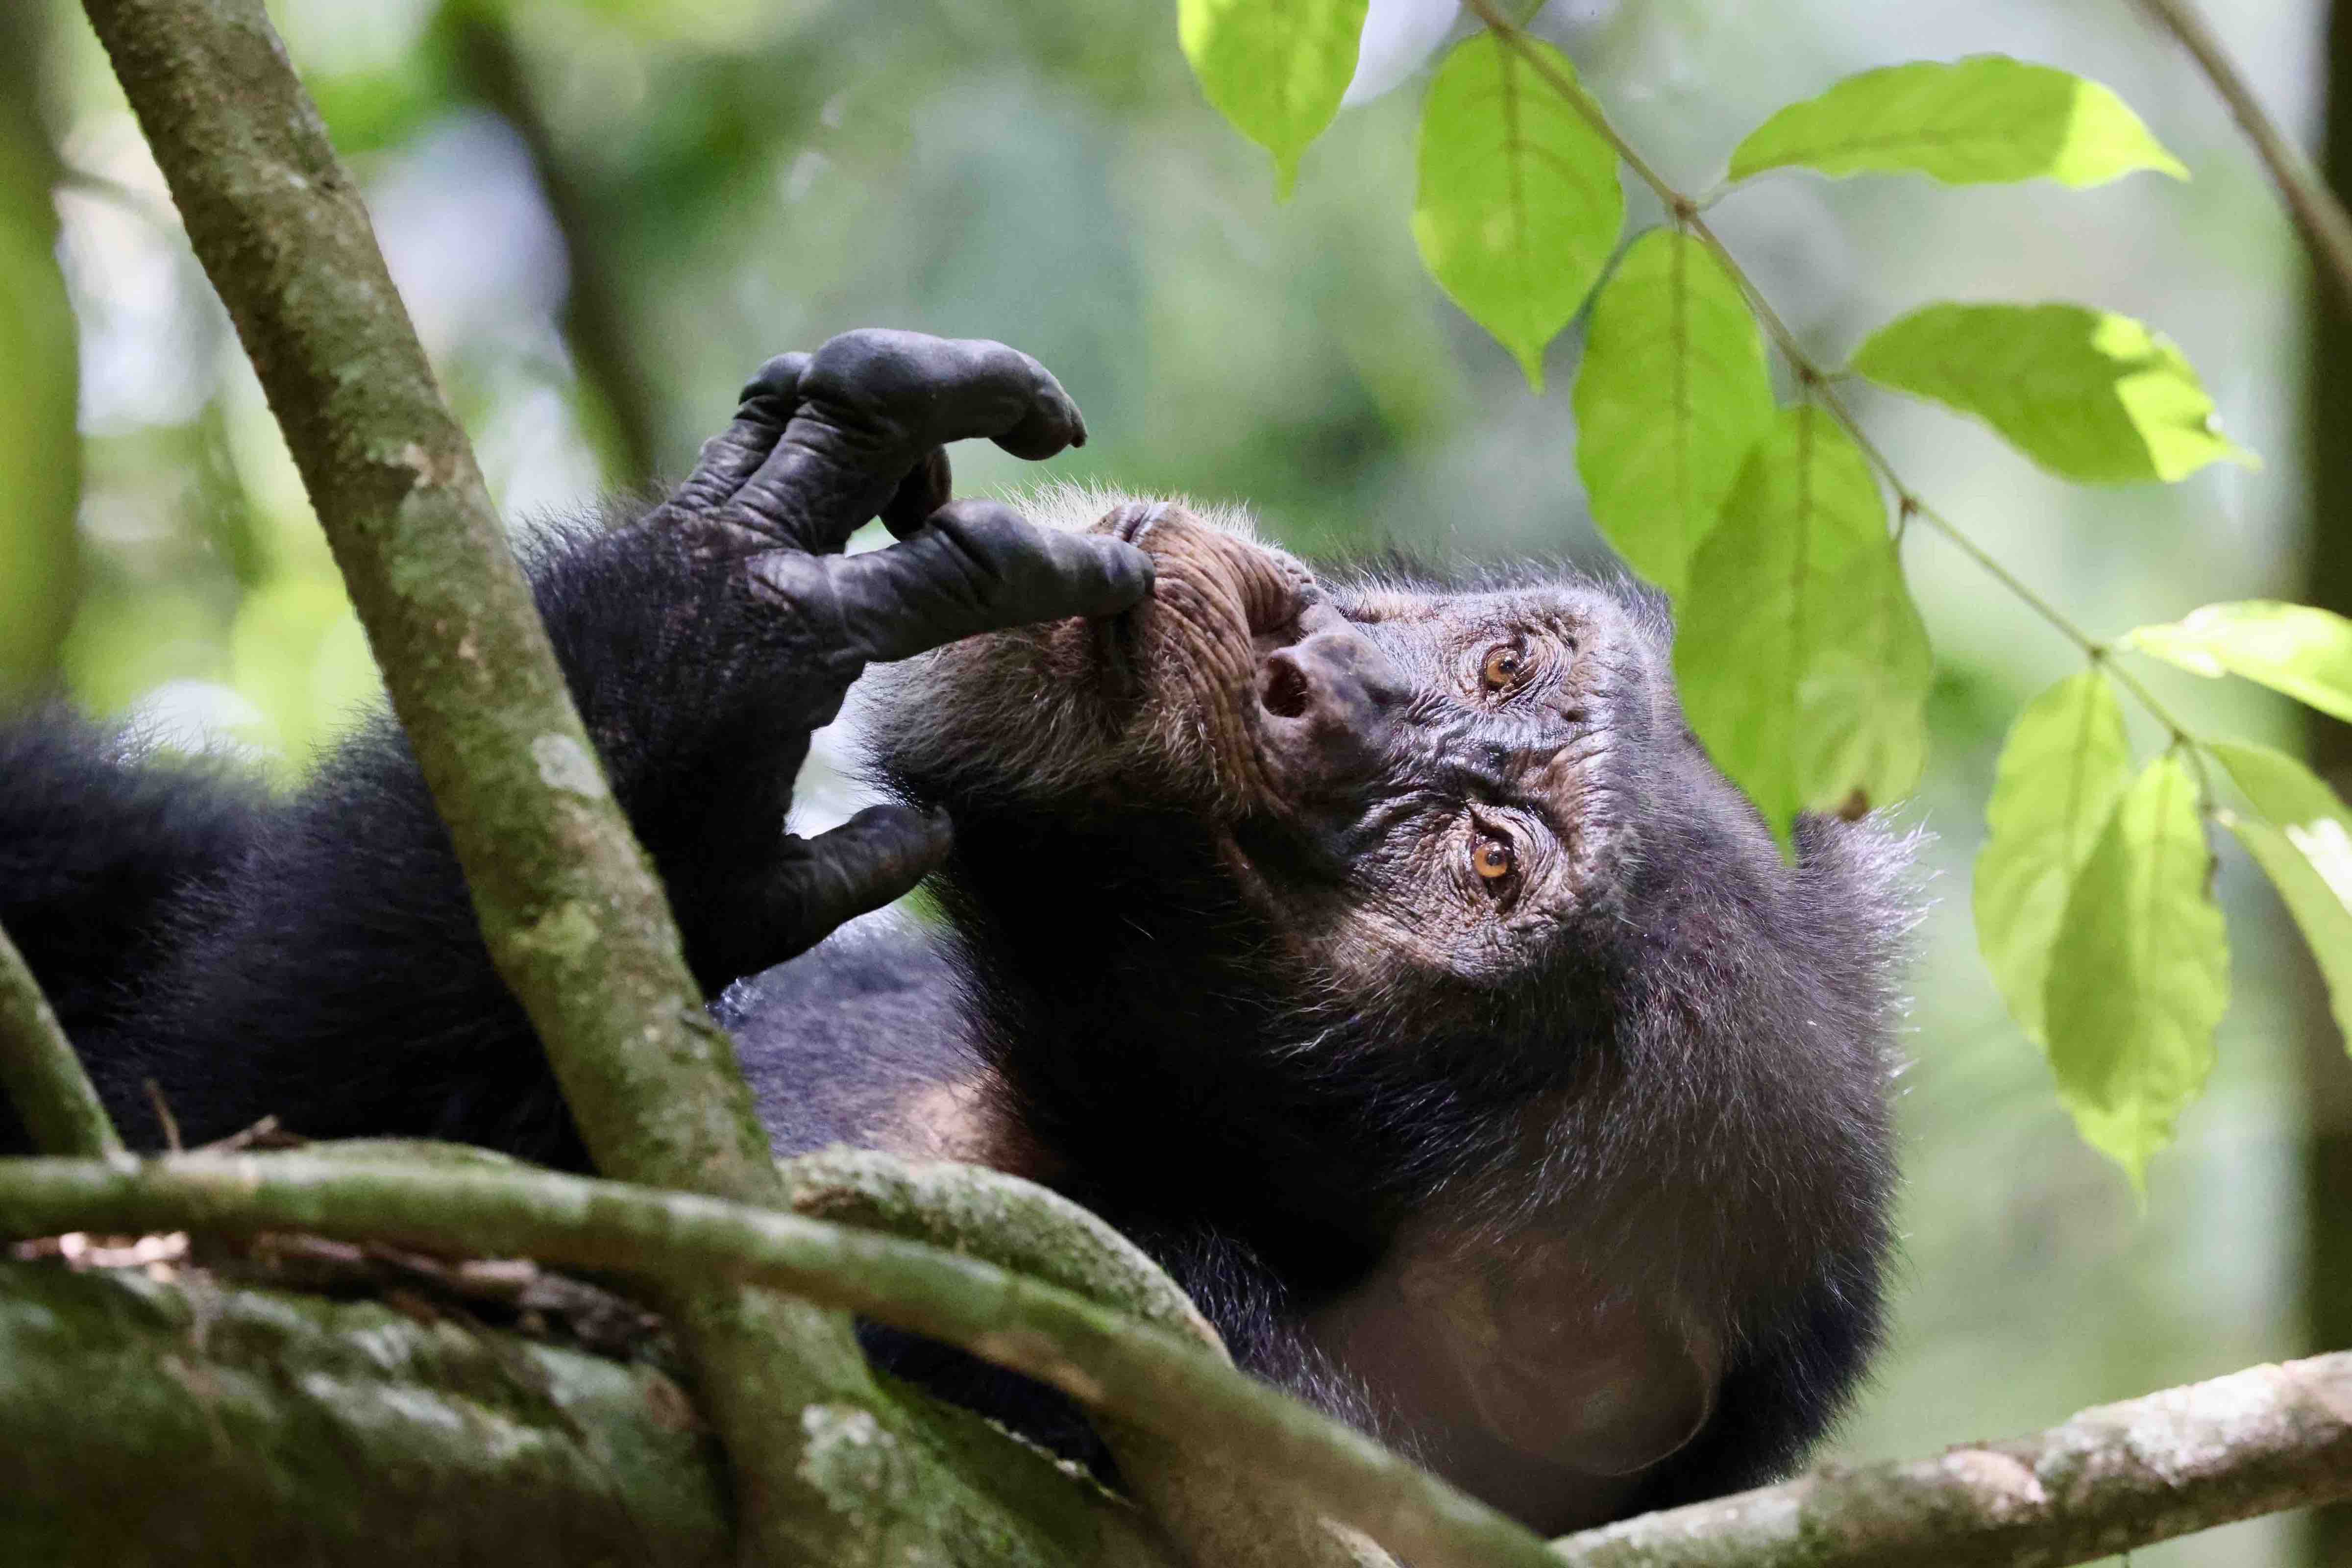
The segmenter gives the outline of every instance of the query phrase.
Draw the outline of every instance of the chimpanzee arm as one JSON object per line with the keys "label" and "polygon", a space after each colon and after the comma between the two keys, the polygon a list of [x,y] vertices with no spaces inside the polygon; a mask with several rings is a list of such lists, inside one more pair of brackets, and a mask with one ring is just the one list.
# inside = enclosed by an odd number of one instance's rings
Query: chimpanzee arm
{"label": "chimpanzee arm", "polygon": [[[908,891],[947,849],[947,824],[901,807],[879,807],[814,840],[786,836],[782,819],[811,729],[830,720],[864,664],[1028,620],[1117,612],[1149,588],[1149,559],[1123,543],[1041,531],[999,505],[946,501],[945,442],[985,436],[1020,455],[1041,458],[1084,437],[1076,410],[1041,366],[1001,345],[858,331],[763,367],[737,416],[672,500],[625,530],[557,538],[531,567],[539,605],[611,782],[666,879],[693,968],[709,988],[804,950],[842,921]],[[154,1079],[189,1140],[216,1137],[269,1112],[307,1136],[428,1135],[480,1142],[536,1159],[579,1164],[583,1156],[526,1020],[492,970],[449,846],[402,736],[382,718],[351,738],[219,872],[191,888],[163,916],[170,940],[120,1017],[78,1043],[134,1142],[160,1142],[141,1083]],[[850,531],[878,511],[904,541],[854,559],[838,554]]]}

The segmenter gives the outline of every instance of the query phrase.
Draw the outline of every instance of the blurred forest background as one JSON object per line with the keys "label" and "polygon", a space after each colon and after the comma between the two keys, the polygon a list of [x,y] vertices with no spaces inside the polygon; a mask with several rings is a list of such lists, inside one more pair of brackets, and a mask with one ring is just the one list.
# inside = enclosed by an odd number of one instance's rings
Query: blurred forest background
{"label": "blurred forest background", "polygon": [[[1606,561],[1581,511],[1567,394],[1578,334],[1562,336],[1545,397],[1423,277],[1408,231],[1419,65],[1455,22],[1453,0],[1375,0],[1352,108],[1307,155],[1296,200],[1276,205],[1270,163],[1203,104],[1175,43],[1174,6],[1058,0],[272,0],[270,11],[364,188],[394,275],[515,527],[682,469],[761,357],[866,322],[1007,340],[1043,358],[1086,408],[1094,440],[1048,472],[1252,502],[1277,539],[1309,552],[1391,545],[1472,559],[1529,552]],[[1736,140],[1772,109],[1866,66],[1996,50],[2085,73],[2116,88],[2196,173],[2189,184],[2144,175],[2092,192],[1775,177],[1717,208],[1717,226],[1812,348],[1832,361],[1897,310],[1939,297],[2077,300],[2137,315],[2179,341],[2263,471],[2216,466],[2182,485],[2084,491],[2046,478],[1978,426],[1855,386],[1864,414],[1909,481],[2094,631],[2111,632],[2221,598],[2309,596],[2305,268],[2272,193],[2219,103],[2127,0],[1592,0],[1549,5],[1538,21],[1669,179],[1704,188]],[[2352,1136],[2352,1075],[2281,913],[2233,848],[2222,859],[2236,969],[2215,1084],[2152,1168],[2144,1213],[2113,1167],[2075,1140],[2041,1059],[2006,1018],[1969,934],[1968,877],[2000,737],[2022,700],[2075,666],[2071,650],[1935,538],[1914,531],[1906,552],[1939,656],[1929,781],[1908,813],[1937,834],[1905,1091],[1907,1256],[1893,1354],[1837,1455],[1889,1458],[2045,1426],[2080,1406],[2347,1341],[2346,1303],[2320,1300],[2332,1247],[2352,1247],[2352,1208],[2307,1199],[2322,1133]],[[373,689],[366,651],[270,419],[79,9],[52,0],[0,3],[0,704],[60,689],[96,711],[133,714],[177,744],[242,750],[289,779]],[[2210,18],[2275,113],[2315,143],[2325,86],[2320,0],[2229,0]],[[2139,1568],[2322,1562],[2291,1520],[2260,1521],[2137,1554]],[[2149,671],[2197,721],[2296,746],[2299,721],[2275,699]],[[961,448],[966,490],[1040,478],[996,452]],[[839,816],[849,789],[819,756],[805,812]]]}

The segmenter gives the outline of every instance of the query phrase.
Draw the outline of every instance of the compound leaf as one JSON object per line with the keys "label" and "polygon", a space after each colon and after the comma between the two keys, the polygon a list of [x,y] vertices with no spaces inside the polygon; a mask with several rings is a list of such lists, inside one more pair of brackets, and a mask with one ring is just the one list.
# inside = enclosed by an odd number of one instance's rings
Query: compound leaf
{"label": "compound leaf", "polygon": [[1180,42],[1209,101],[1245,136],[1270,151],[1277,165],[1277,194],[1286,200],[1294,188],[1300,155],[1334,119],[1355,68],[1369,0],[1179,0]]}
{"label": "compound leaf", "polygon": [[2271,748],[2221,742],[2210,746],[2260,816],[2253,818],[2225,813],[2223,821],[2275,887],[2310,949],[2327,985],[2332,1015],[2347,1043],[2352,1043],[2352,813],[2336,793],[2300,761]]}
{"label": "compound leaf", "polygon": [[[1517,357],[1533,389],[1542,390],[1541,353],[1591,292],[1622,229],[1625,205],[1614,151],[1528,60],[1490,32],[1469,38],[1451,52],[1433,82],[1421,128],[1413,234],[1424,264],[1452,300]],[[1560,75],[1573,78],[1573,67],[1555,48],[1531,40],[1524,44]]]}
{"label": "compound leaf", "polygon": [[1719,767],[1748,794],[1785,845],[1795,812],[1900,796],[1915,784],[1924,753],[1923,707],[1932,671],[1926,635],[1905,586],[1878,487],[1859,448],[1820,409],[1805,405],[1782,412],[1742,464],[1717,526],[1693,555],[1674,658],[1688,721]]}
{"label": "compound leaf", "polygon": [[1773,400],[1761,335],[1739,288],[1707,247],[1685,233],[1661,227],[1641,237],[1628,248],[1595,300],[1573,392],[1579,465],[1597,525],[1633,568],[1671,595],[1682,593],[1691,553],[1712,527],[1745,456],[1772,420]]}
{"label": "compound leaf", "polygon": [[2178,1115],[2200,1093],[2215,1060],[2213,1035],[2228,998],[2228,949],[2221,916],[2209,891],[2211,858],[2200,819],[2196,782],[2180,758],[2168,754],[2150,763],[2125,791],[2075,879],[2051,957],[2045,996],[2048,1049],[2062,1100],[2085,1140],[2117,1162],[2140,1191],[2147,1158],[2171,1140]]}
{"label": "compound leaf", "polygon": [[1865,71],[1843,79],[1821,96],[1780,109],[1738,145],[1729,171],[1735,181],[1771,168],[1800,165],[1835,176],[1869,172],[1917,173],[1951,184],[2011,182],[2043,176],[2074,187],[2095,185],[2143,168],[2186,179],[2187,172],[2113,90],[2066,72],[2000,56],[1978,56],[1954,62],[1919,62]]}
{"label": "compound leaf", "polygon": [[2063,478],[2087,482],[2174,481],[2220,459],[2257,467],[2255,458],[2223,437],[2213,423],[2214,405],[2186,360],[2169,341],[2130,318],[2071,304],[2013,305],[1943,303],[1923,307],[1879,329],[1855,353],[1851,369],[1882,384],[1937,401],[1984,421],[2032,460]]}
{"label": "compound leaf", "polygon": [[1972,903],[1979,950],[2020,1027],[2037,1044],[2046,1044],[2043,1005],[2051,953],[2074,882],[2132,774],[2119,702],[2106,673],[2094,667],[2061,681],[2042,694],[2019,715],[2004,744],[1987,811],[1989,836],[1975,862]]}
{"label": "compound leaf", "polygon": [[2275,689],[2337,719],[2352,722],[2352,620],[2325,609],[2275,601],[2239,601],[2200,606],[2180,621],[2138,627],[2120,638],[2117,645],[2158,658],[2210,679],[2231,673]]}

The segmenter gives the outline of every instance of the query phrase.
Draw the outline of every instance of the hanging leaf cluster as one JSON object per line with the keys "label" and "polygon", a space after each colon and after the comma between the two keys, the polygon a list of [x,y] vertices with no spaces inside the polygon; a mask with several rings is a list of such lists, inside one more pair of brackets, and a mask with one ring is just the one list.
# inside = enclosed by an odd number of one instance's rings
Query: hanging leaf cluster
{"label": "hanging leaf cluster", "polygon": [[[1630,564],[1675,602],[1675,671],[1691,728],[1788,846],[1796,816],[1899,799],[1921,776],[1932,653],[1904,574],[1882,473],[1841,405],[1820,395],[1820,366],[1791,363],[1798,400],[1781,405],[1752,288],[1684,200],[1665,226],[1625,236],[1624,149],[1564,55],[1524,33],[1480,30],[1456,43],[1436,66],[1421,123],[1413,238],[1433,280],[1543,387],[1547,350],[1580,311],[1588,321],[1572,388],[1577,463],[1597,526]],[[2340,1022],[2352,1035],[2352,813],[2310,770],[2277,751],[2183,736],[2142,766],[2127,743],[2112,658],[2127,649],[2208,676],[2239,675],[2352,721],[2352,623],[2302,605],[2236,603],[2132,632],[2026,707],[2002,752],[1973,894],[1984,961],[2023,1031],[2047,1052],[2063,1101],[2084,1135],[2138,1182],[2210,1072],[2229,971],[2206,824],[2221,823],[2272,879],[2320,959]],[[2215,462],[2254,463],[2217,427],[2214,405],[2179,350],[2139,321],[2078,302],[1940,301],[1869,332],[1841,372],[1978,419],[2033,464],[2075,483],[2176,482]],[[2063,69],[1990,56],[1867,70],[1772,114],[1728,153],[1731,184],[1793,169],[1822,175],[1914,174],[1953,184],[2047,180],[2079,189],[2144,171],[2185,179],[2187,171],[2113,91]],[[1181,0],[1183,43],[1210,101],[1273,153],[1286,194],[1304,149],[1334,118],[1352,69],[1364,6],[1330,0]]]}

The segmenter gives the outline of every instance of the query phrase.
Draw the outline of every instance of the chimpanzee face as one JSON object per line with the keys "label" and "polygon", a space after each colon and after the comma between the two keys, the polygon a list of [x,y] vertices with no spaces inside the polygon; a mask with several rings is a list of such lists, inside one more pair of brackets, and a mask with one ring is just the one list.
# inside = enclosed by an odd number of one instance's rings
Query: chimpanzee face
{"label": "chimpanzee face", "polygon": [[1353,998],[1445,982],[1481,991],[1536,962],[1609,908],[1631,845],[1629,792],[1643,785],[1633,761],[1662,744],[1688,748],[1667,678],[1664,618],[1644,605],[1581,580],[1451,593],[1390,580],[1324,583],[1293,557],[1252,541],[1244,521],[1176,505],[1055,493],[1054,510],[1089,501],[1100,514],[1088,527],[1129,540],[1152,554],[1159,572],[1152,596],[1112,620],[1059,622],[974,638],[930,656],[901,678],[919,683],[919,700],[885,703],[877,731],[886,770],[950,809],[971,800],[1027,806],[1067,823],[1146,809],[1178,812],[1204,826],[1220,868],[1299,966]]}

